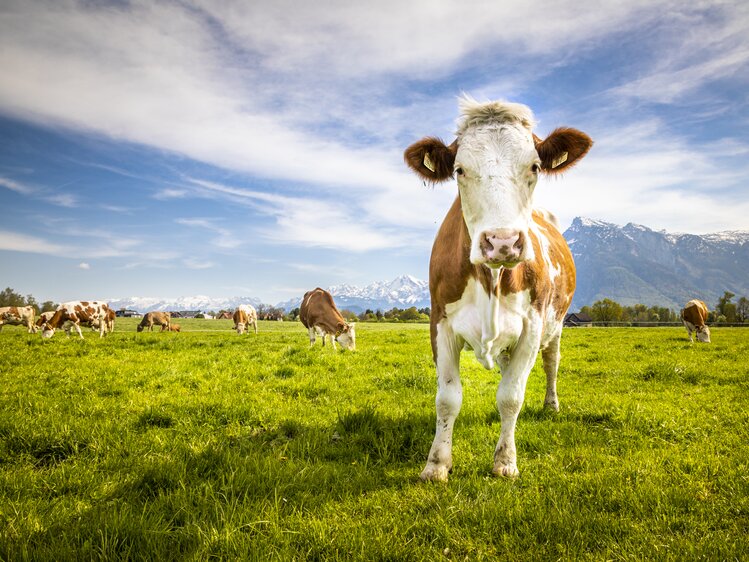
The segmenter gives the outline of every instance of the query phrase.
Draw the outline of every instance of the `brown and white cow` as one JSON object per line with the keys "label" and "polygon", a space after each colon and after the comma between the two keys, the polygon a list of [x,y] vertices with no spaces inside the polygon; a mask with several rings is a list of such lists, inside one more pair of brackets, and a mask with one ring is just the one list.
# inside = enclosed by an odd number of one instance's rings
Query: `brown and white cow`
{"label": "brown and white cow", "polygon": [[39,318],[36,320],[36,324],[37,328],[42,328],[43,325],[50,320],[55,313],[55,311],[44,311],[46,312],[41,312]]}
{"label": "brown and white cow", "polygon": [[70,301],[60,305],[49,320],[42,325],[42,337],[46,339],[51,338],[54,334],[56,329],[62,327],[69,337],[71,328],[75,329],[82,340],[83,336],[80,328],[80,324],[98,327],[100,337],[103,337],[107,332],[107,325],[106,320],[109,309],[106,303],[98,301]]}
{"label": "brown and white cow", "polygon": [[147,327],[152,333],[154,324],[162,327],[161,331],[168,330],[171,322],[171,312],[147,312],[143,317],[140,323],[137,327],[137,332],[141,332]]}
{"label": "brown and white cow", "polygon": [[693,342],[693,333],[696,333],[696,338],[698,342],[705,343],[710,343],[710,332],[709,328],[706,324],[708,313],[707,307],[703,301],[695,299],[689,301],[681,312],[681,318],[683,323],[687,330],[690,342]]}
{"label": "brown and white cow", "polygon": [[4,325],[22,325],[27,327],[28,333],[36,333],[37,329],[34,321],[35,319],[35,311],[33,307],[29,306],[23,306],[19,307],[13,306],[8,307],[0,307],[0,332]]}
{"label": "brown and white cow", "polygon": [[254,327],[255,335],[258,331],[257,323],[258,319],[256,310],[252,305],[246,304],[240,304],[234,312],[232,317],[235,325],[234,328],[238,334],[243,334],[246,330],[249,335],[250,324]]}
{"label": "brown and white cow", "polygon": [[339,342],[344,349],[355,350],[355,323],[347,323],[337,308],[330,293],[318,287],[305,293],[300,309],[299,319],[309,332],[310,345],[314,345],[316,338],[316,333],[322,336],[323,347],[327,335],[335,351],[335,341]]}
{"label": "brown and white cow", "polygon": [[443,182],[457,175],[458,195],[436,235],[430,260],[431,342],[438,378],[436,402],[436,433],[421,479],[446,481],[453,465],[452,454],[453,426],[463,401],[459,366],[461,349],[472,349],[479,362],[489,370],[497,364],[502,374],[495,400],[501,417],[500,436],[494,452],[493,474],[511,477],[518,475],[514,433],[530,372],[541,349],[547,382],[544,406],[555,410],[559,408],[556,385],[563,320],[575,290],[575,268],[571,253],[551,214],[533,209],[533,193],[539,174],[554,174],[567,170],[587,153],[593,141],[584,133],[567,127],[554,130],[544,141],[532,133],[534,121],[531,110],[524,105],[501,102],[480,103],[467,97],[461,99],[457,138],[449,147],[437,138],[426,138],[410,146],[404,153],[405,162],[427,182]]}

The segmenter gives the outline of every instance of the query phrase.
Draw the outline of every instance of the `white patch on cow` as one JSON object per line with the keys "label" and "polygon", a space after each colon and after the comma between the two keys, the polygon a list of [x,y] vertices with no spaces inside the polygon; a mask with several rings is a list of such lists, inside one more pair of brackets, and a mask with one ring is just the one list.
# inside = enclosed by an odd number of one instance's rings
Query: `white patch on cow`
{"label": "white patch on cow", "polygon": [[477,264],[496,265],[486,259],[481,247],[482,234],[493,232],[521,233],[525,240],[519,259],[523,261],[533,259],[533,248],[528,239],[528,231],[532,222],[532,198],[537,179],[537,173],[533,171],[533,166],[540,163],[530,128],[533,118],[530,109],[519,104],[507,104],[501,103],[479,104],[472,100],[461,100],[462,119],[458,131],[458,148],[454,164],[461,201],[462,212],[471,240],[470,262]]}

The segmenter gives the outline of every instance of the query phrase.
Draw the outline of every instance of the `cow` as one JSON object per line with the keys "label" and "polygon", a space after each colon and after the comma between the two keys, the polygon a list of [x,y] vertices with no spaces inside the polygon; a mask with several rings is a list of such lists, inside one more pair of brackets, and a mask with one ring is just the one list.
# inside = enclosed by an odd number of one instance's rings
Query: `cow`
{"label": "cow", "polygon": [[27,327],[27,333],[36,333],[37,329],[35,322],[35,309],[31,306],[10,306],[8,307],[0,307],[0,332],[4,325],[22,325]]}
{"label": "cow", "polygon": [[107,324],[106,320],[109,308],[106,303],[98,301],[70,301],[60,305],[49,320],[42,324],[42,337],[46,339],[51,338],[54,334],[56,329],[62,327],[69,338],[71,328],[75,328],[80,338],[84,339],[80,328],[80,324],[98,327],[100,338],[107,334]]}
{"label": "cow", "polygon": [[171,312],[147,312],[143,317],[140,323],[137,327],[137,332],[141,332],[147,327],[152,333],[154,324],[162,327],[161,331],[168,330],[171,322]]}
{"label": "cow", "polygon": [[[170,323],[168,330],[172,332],[180,332],[181,330],[181,326],[178,324]],[[163,332],[164,328],[162,325],[162,330]]]}
{"label": "cow", "polygon": [[42,328],[43,324],[49,321],[55,313],[55,311],[43,311],[45,312],[41,312],[39,317],[36,321],[36,323],[37,329]]}
{"label": "cow", "polygon": [[325,337],[329,337],[334,350],[336,349],[335,341],[341,344],[342,348],[354,351],[356,346],[355,337],[355,323],[347,323],[338,310],[330,293],[318,287],[305,293],[301,306],[299,316],[300,320],[309,333],[310,345],[314,345],[316,338],[316,333],[322,335],[322,345],[325,346]]}
{"label": "cow", "polygon": [[[106,334],[114,331],[114,325],[116,314],[111,308],[108,308],[106,315],[103,319]],[[100,329],[100,324],[101,320],[97,319],[89,323],[88,324],[94,332]],[[86,324],[85,322],[81,322],[81,324]]]}
{"label": "cow", "polygon": [[235,310],[232,317],[235,325],[234,328],[240,336],[246,330],[249,335],[249,326],[253,325],[255,334],[259,333],[257,324],[258,320],[258,316],[256,310],[252,305],[246,304],[241,304]]}
{"label": "cow", "polygon": [[687,331],[691,343],[693,343],[693,338],[692,334],[696,332],[696,338],[698,342],[705,343],[710,343],[710,331],[706,323],[708,312],[707,307],[703,301],[695,299],[689,301],[681,312],[681,319]]}
{"label": "cow", "polygon": [[446,481],[453,466],[452,451],[453,426],[461,406],[460,353],[463,348],[472,350],[479,363],[488,370],[498,364],[501,376],[495,399],[502,423],[494,454],[493,475],[513,478],[519,475],[514,434],[517,418],[522,406],[528,377],[540,349],[546,378],[545,407],[557,412],[559,405],[556,387],[563,320],[575,290],[576,274],[572,255],[551,213],[533,208],[533,193],[539,174],[553,175],[569,169],[589,151],[593,141],[583,132],[569,128],[558,128],[543,140],[533,133],[534,117],[526,105],[499,101],[480,103],[467,96],[460,99],[460,116],[455,141],[448,145],[433,137],[425,138],[405,149],[404,162],[424,180],[433,184],[457,177],[458,194],[436,235],[430,259],[431,343],[438,381],[436,400],[436,432],[421,479],[427,481]]}

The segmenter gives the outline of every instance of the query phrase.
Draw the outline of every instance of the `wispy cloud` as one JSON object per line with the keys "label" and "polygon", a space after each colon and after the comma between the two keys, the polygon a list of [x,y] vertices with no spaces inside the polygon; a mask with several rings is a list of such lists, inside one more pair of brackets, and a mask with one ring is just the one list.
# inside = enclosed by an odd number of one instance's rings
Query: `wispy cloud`
{"label": "wispy cloud", "polygon": [[80,264],[79,262],[78,268],[83,270],[87,270],[91,269],[91,267],[89,263],[85,262],[81,262]]}

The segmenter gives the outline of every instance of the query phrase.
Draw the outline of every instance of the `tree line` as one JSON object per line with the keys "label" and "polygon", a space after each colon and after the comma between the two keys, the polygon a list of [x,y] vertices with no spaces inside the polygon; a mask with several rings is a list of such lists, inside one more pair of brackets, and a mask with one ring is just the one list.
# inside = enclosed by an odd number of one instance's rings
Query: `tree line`
{"label": "tree line", "polygon": [[[595,322],[663,323],[674,322],[681,322],[680,311],[676,312],[670,308],[640,304],[629,306],[622,305],[611,299],[604,298],[580,309],[580,313],[588,315]],[[736,295],[726,290],[713,309],[709,310],[708,317],[708,323],[749,323],[749,299],[741,296],[735,304],[732,300]]]}

